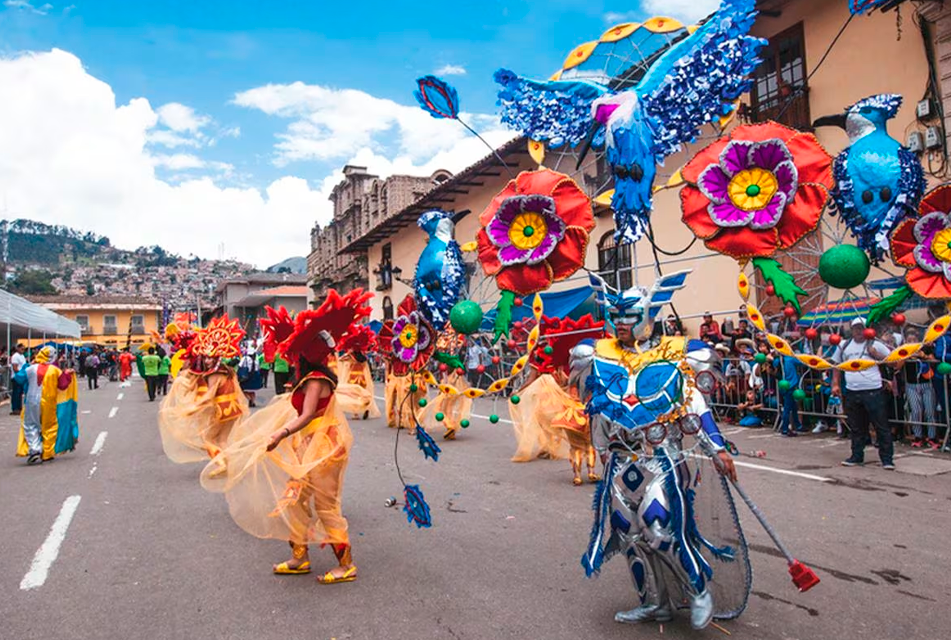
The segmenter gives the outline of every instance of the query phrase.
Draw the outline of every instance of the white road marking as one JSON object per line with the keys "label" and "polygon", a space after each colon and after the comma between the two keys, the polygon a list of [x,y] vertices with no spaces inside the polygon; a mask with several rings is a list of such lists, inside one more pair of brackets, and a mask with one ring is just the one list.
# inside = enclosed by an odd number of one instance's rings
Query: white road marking
{"label": "white road marking", "polygon": [[752,440],[755,439],[765,439],[779,437],[775,434],[767,434],[765,435],[757,435],[751,436],[748,438]]}
{"label": "white road marking", "polygon": [[71,521],[77,510],[82,496],[76,495],[66,498],[59,514],[54,522],[46,539],[36,553],[34,557],[29,570],[20,583],[20,590],[31,590],[41,587],[47,579],[51,567],[57,558]]}
{"label": "white road marking", "polygon": [[108,432],[106,431],[101,431],[98,435],[96,439],[90,452],[90,456],[98,456],[101,452],[103,448]]}
{"label": "white road marking", "polygon": [[121,401],[123,399],[124,395],[124,393],[119,393],[117,397],[117,401]]}
{"label": "white road marking", "polygon": [[118,407],[112,407],[108,415],[108,418],[114,418],[118,411]]}
{"label": "white road marking", "polygon": [[86,415],[91,414],[91,410],[85,410],[81,411],[81,414]]}
{"label": "white road marking", "polygon": [[721,430],[721,434],[726,435],[732,435],[747,430],[747,428],[741,427],[738,427],[727,430]]}
{"label": "white road marking", "polygon": [[89,473],[87,477],[90,478],[96,473],[98,467],[98,463],[94,463],[93,467],[91,468]]}
{"label": "white road marking", "polygon": [[794,471],[770,467],[763,465],[755,464],[737,460],[733,460],[736,466],[749,468],[781,474],[822,482],[834,482],[832,478]]}

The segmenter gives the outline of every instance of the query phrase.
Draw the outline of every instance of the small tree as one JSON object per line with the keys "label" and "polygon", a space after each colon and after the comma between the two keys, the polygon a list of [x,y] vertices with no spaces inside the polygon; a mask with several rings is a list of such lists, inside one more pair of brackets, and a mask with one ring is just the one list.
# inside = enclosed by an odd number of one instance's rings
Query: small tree
{"label": "small tree", "polygon": [[19,294],[32,295],[55,295],[58,293],[55,287],[51,284],[52,275],[49,271],[43,270],[24,270],[18,274],[11,287],[13,291]]}

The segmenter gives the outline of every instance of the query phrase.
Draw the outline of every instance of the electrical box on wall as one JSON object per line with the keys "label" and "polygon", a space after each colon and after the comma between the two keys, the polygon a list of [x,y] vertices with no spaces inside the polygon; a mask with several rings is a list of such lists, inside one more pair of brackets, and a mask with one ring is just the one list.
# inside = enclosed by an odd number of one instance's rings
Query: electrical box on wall
{"label": "electrical box on wall", "polygon": [[931,103],[929,99],[925,99],[918,102],[916,110],[916,115],[919,120],[922,120],[930,118],[932,114],[931,111]]}
{"label": "electrical box on wall", "polygon": [[910,151],[920,154],[924,152],[924,138],[920,131],[913,131],[908,137],[906,144]]}
{"label": "electrical box on wall", "polygon": [[941,137],[941,130],[935,126],[931,126],[927,128],[925,136],[925,142],[926,148],[930,150],[938,148],[942,146]]}

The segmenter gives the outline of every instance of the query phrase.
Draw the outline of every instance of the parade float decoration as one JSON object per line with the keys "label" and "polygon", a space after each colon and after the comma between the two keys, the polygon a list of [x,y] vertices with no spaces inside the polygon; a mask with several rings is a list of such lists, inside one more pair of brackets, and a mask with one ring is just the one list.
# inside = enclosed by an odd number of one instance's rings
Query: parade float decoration
{"label": "parade float decoration", "polygon": [[465,278],[465,265],[460,248],[454,237],[454,223],[450,212],[436,210],[426,212],[418,219],[417,224],[428,236],[428,241],[417,263],[413,286],[420,310],[427,321],[437,330],[443,329],[449,320],[452,309],[464,294]]}

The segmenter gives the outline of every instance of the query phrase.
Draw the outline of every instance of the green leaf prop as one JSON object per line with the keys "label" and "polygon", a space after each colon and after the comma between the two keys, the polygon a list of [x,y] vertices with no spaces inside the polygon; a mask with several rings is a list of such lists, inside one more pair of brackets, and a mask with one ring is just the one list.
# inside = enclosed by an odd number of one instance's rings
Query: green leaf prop
{"label": "green leaf prop", "polygon": [[871,307],[866,322],[869,327],[892,315],[899,307],[903,303],[914,294],[906,284],[898,289],[892,294]]}
{"label": "green leaf prop", "polygon": [[802,312],[798,298],[800,296],[807,296],[807,292],[796,284],[794,277],[785,271],[777,260],[767,258],[754,258],[753,263],[766,281],[773,285],[777,297],[785,303],[793,305],[800,316]]}
{"label": "green leaf prop", "polygon": [[494,336],[493,343],[497,342],[503,335],[508,337],[512,318],[512,310],[514,306],[515,292],[503,290],[501,293],[501,299],[497,307],[497,313],[494,325]]}
{"label": "green leaf prop", "polygon": [[437,362],[445,364],[452,369],[457,369],[464,368],[462,361],[458,355],[450,354],[438,351],[434,355],[434,357]]}

